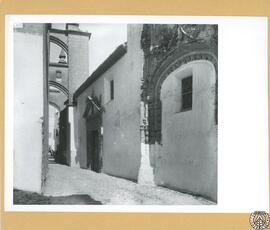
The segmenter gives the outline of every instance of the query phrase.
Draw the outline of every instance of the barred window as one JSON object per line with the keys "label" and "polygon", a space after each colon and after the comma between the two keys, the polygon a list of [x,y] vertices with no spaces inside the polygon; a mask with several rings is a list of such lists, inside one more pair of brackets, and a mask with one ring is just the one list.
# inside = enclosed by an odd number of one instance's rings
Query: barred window
{"label": "barred window", "polygon": [[114,98],[114,80],[111,80],[110,83],[110,100],[113,100]]}
{"label": "barred window", "polygon": [[181,111],[185,111],[193,109],[192,108],[192,89],[193,91],[192,84],[192,76],[188,76],[190,77],[183,78],[182,81],[182,106]]}

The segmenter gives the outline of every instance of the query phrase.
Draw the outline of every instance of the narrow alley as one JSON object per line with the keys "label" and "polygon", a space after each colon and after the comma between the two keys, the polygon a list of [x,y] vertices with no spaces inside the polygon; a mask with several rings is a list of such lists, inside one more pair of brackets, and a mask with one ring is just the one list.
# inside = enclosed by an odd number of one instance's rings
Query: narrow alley
{"label": "narrow alley", "polygon": [[[100,204],[133,205],[212,205],[217,204],[218,171],[217,158],[218,105],[217,101],[218,59],[218,24],[124,24],[119,25],[98,25],[87,23],[24,23],[14,30],[14,80],[15,84],[14,119],[14,179],[13,188],[27,196],[31,196],[46,195],[50,204],[59,204],[62,200],[68,204],[76,204],[76,198],[81,202],[79,195],[92,198]],[[121,35],[121,39],[113,41],[114,35],[111,31]],[[21,53],[32,53],[31,58],[25,59]],[[110,47],[107,53],[101,54],[106,44]],[[100,56],[100,63],[92,62]],[[29,135],[25,136],[25,130],[29,130]]]}
{"label": "narrow alley", "polygon": [[92,171],[78,168],[72,168],[64,165],[54,164],[49,164],[49,169],[44,194],[48,196],[66,196],[74,194],[87,194],[97,201],[101,201],[105,205],[179,205],[211,205],[212,203],[205,199],[187,194],[182,193],[161,187],[157,187],[141,185],[131,181],[111,176],[101,173],[96,173]]}

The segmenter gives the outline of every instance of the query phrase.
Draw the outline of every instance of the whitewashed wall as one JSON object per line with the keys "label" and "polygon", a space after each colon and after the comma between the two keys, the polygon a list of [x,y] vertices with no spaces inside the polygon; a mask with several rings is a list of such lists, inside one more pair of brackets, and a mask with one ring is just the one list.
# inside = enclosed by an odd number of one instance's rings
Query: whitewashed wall
{"label": "whitewashed wall", "polygon": [[41,191],[42,159],[42,133],[43,111],[43,38],[42,34],[34,33],[29,33],[15,32],[14,35],[14,103],[14,187],[18,189],[39,192]]}

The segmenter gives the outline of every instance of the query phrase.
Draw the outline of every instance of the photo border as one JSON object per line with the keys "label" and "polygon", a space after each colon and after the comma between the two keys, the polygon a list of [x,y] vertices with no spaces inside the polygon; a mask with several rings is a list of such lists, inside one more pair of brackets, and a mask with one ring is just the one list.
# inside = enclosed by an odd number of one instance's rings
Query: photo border
{"label": "photo border", "polygon": [[[269,26],[270,6],[269,2],[255,0],[236,3],[232,1],[189,1],[183,2],[170,0],[165,2],[159,0],[154,2],[148,0],[139,5],[134,1],[128,1],[116,0],[106,3],[99,1],[74,1],[55,1],[49,4],[48,1],[39,2],[31,0],[24,1],[14,0],[0,2],[1,24],[1,57],[0,61],[1,69],[1,108],[0,112],[1,116],[2,127],[4,127],[4,84],[5,36],[5,14],[75,14],[92,15],[154,15],[190,15],[199,16],[203,15],[207,16],[211,15],[230,16],[268,16],[268,38],[269,36]],[[249,213],[220,214],[212,213],[205,214],[201,213],[177,213],[172,214],[148,213],[59,213],[23,212],[17,213],[4,211],[4,194],[2,189],[1,198],[1,215],[2,217],[1,226],[3,230],[12,229],[72,229],[80,227],[80,229],[88,229],[94,226],[100,229],[179,229],[185,228],[188,229],[222,229],[226,228],[245,229],[251,229],[249,222]],[[0,130],[2,149],[1,154],[2,188],[4,188],[4,129]]]}

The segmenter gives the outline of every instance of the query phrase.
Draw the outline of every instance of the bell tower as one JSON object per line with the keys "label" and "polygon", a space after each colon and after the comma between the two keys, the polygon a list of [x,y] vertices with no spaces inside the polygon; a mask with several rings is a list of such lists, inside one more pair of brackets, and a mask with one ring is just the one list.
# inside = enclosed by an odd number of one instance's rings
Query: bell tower
{"label": "bell tower", "polygon": [[92,33],[85,32],[80,30],[79,24],[75,23],[70,23],[66,24],[52,24],[49,29],[50,51],[49,76],[49,84],[50,88],[49,93],[49,103],[58,107],[60,111],[59,126],[59,136],[58,157],[59,163],[63,163],[72,166],[76,165],[75,156],[76,158],[76,151],[74,129],[74,107],[73,94],[77,89],[89,76],[89,41]]}
{"label": "bell tower", "polygon": [[68,52],[69,59],[68,60],[68,78],[69,100],[69,104],[73,102],[73,94],[78,88],[89,76],[89,41],[91,34],[89,33],[80,31],[79,24],[66,24],[66,25]]}

